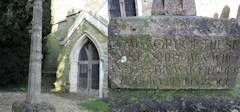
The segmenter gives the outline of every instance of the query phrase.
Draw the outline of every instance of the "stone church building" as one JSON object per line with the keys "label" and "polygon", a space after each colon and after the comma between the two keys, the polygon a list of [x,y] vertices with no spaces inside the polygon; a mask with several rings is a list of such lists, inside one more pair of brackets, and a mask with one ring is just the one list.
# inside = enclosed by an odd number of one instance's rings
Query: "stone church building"
{"label": "stone church building", "polygon": [[107,45],[108,39],[107,41],[108,30],[107,26],[109,21],[108,12],[108,1],[106,0],[51,0],[52,22],[52,31],[50,35],[46,39],[46,44],[47,52],[44,57],[43,68],[43,74],[56,75],[55,90],[58,91],[80,92],[92,94],[99,96],[100,98],[107,97],[108,79],[108,61],[107,57],[108,53]]}
{"label": "stone church building", "polygon": [[[53,75],[56,76],[55,87],[55,91],[66,91],[79,93],[79,92],[97,95],[101,98],[107,97],[108,91],[108,24],[110,19],[114,17],[139,16],[150,16],[151,14],[152,4],[153,0],[70,0],[52,0],[52,4],[51,8],[52,14],[52,31],[46,39],[46,44],[47,52],[44,57],[43,68],[43,74]],[[229,4],[228,2],[224,4],[222,0],[195,0],[196,6],[196,12],[198,16],[220,17],[222,10],[226,5],[230,7],[230,13],[228,18],[236,18],[237,9],[240,3]],[[212,8],[207,11],[206,8]]]}

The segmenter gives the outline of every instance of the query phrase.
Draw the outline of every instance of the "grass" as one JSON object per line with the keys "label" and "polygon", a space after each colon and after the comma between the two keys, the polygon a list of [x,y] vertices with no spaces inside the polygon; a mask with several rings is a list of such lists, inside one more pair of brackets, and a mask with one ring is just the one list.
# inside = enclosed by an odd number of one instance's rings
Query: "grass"
{"label": "grass", "polygon": [[203,97],[201,98],[210,97],[227,97],[225,96],[234,97],[239,97],[240,99],[240,96],[232,90],[190,90],[192,89],[184,90],[136,90],[120,89],[122,90],[116,89],[109,89],[110,95],[110,100],[112,96],[113,97],[117,97],[118,98],[123,97],[129,100],[130,101],[136,101],[136,99],[143,99],[147,97],[147,98],[152,99],[150,98],[157,99],[162,99],[170,97]]}
{"label": "grass", "polygon": [[95,112],[108,112],[108,103],[99,101],[97,102],[87,102],[78,104],[78,105],[86,108],[90,110],[93,110]]}

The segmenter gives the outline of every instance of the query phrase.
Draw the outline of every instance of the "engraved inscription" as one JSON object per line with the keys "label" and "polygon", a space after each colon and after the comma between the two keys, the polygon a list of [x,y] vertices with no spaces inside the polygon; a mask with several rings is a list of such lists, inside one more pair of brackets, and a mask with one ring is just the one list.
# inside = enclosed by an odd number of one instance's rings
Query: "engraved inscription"
{"label": "engraved inscription", "polygon": [[[153,88],[158,89],[187,89],[185,88],[194,89],[213,89],[217,88],[223,89],[227,89],[234,86],[236,80],[235,77],[239,71],[240,57],[240,39],[235,37],[229,37],[211,36],[207,37],[193,36],[160,36],[152,37],[146,34],[147,35],[135,36],[117,36],[110,39],[109,47],[113,50],[108,51],[114,59],[114,64],[112,64],[111,69],[112,73],[121,78],[121,86],[128,88],[138,88],[149,89]],[[126,61],[122,61],[122,57],[126,57]]]}

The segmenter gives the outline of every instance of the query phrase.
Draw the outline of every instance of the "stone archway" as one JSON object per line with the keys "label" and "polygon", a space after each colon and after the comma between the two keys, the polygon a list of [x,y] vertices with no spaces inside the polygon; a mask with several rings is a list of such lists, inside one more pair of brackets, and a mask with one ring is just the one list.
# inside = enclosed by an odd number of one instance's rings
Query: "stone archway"
{"label": "stone archway", "polygon": [[90,34],[89,32],[85,31],[82,35],[76,42],[71,51],[69,56],[70,64],[69,78],[70,86],[70,92],[78,92],[78,86],[79,80],[78,82],[79,70],[79,58],[80,52],[83,47],[88,41],[89,40],[93,43],[96,48],[99,55],[99,97],[102,97],[103,95],[102,89],[103,87],[103,80],[104,76],[103,63],[104,60],[103,55],[103,51],[102,47],[98,41],[97,38]]}

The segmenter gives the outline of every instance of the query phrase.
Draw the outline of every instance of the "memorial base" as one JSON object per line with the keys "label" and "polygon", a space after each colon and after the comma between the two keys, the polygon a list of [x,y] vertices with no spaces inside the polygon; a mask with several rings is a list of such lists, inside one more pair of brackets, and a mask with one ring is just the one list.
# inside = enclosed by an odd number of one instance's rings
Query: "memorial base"
{"label": "memorial base", "polygon": [[113,112],[117,111],[122,112],[122,111],[127,112],[215,112],[239,112],[240,110],[240,96],[238,92],[235,93],[233,90],[139,90],[119,89],[109,89],[109,99],[108,103],[109,103],[108,109],[109,107],[109,112]]}
{"label": "memorial base", "polygon": [[50,104],[44,102],[42,103],[37,103],[31,104],[24,101],[17,101],[13,103],[12,108],[12,112],[56,112],[56,110],[54,106]]}

